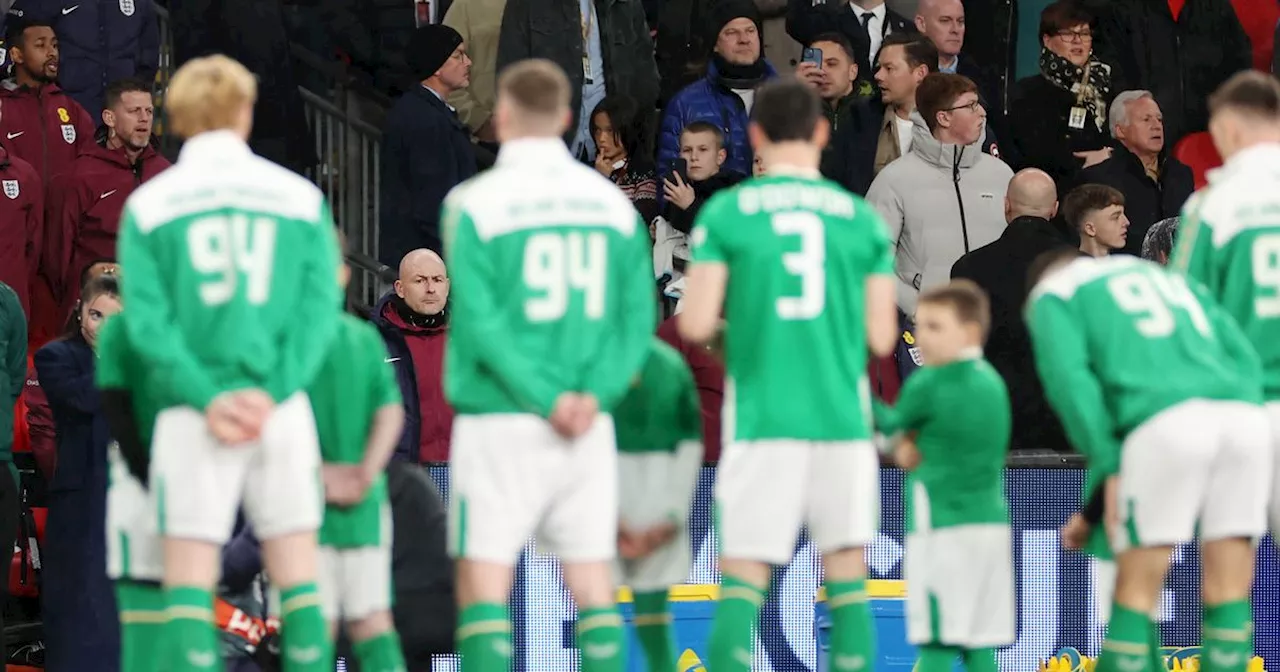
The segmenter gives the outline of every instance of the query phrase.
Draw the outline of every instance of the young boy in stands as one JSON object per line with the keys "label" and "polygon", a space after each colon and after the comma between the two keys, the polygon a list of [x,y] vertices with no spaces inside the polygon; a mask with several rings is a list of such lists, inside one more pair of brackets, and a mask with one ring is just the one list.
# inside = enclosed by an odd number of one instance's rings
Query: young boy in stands
{"label": "young boy in stands", "polygon": [[689,124],[683,129],[680,140],[680,157],[687,162],[688,182],[671,166],[663,166],[663,193],[665,198],[663,214],[672,227],[683,233],[688,234],[701,207],[715,192],[743,181],[747,177],[737,172],[720,170],[727,159],[723,133],[719,127],[704,121],[697,121]]}
{"label": "young boy in stands", "polygon": [[874,413],[878,429],[885,434],[906,433],[895,448],[896,463],[908,473],[905,487],[907,520],[905,578],[912,585],[907,604],[908,641],[920,647],[917,672],[950,672],[958,655],[969,672],[997,672],[994,650],[1015,641],[1015,600],[1009,515],[1003,487],[1003,472],[1011,428],[1008,393],[1000,376],[983,357],[982,348],[990,322],[988,297],[978,286],[964,279],[920,294],[915,334],[926,365],[904,383],[895,408],[877,402]]}
{"label": "young boy in stands", "polygon": [[1105,257],[1125,247],[1130,223],[1125,214],[1125,200],[1122,193],[1111,187],[1099,184],[1084,184],[1068,192],[1062,203],[1062,213],[1066,223],[1080,234],[1082,252],[1093,257]]}

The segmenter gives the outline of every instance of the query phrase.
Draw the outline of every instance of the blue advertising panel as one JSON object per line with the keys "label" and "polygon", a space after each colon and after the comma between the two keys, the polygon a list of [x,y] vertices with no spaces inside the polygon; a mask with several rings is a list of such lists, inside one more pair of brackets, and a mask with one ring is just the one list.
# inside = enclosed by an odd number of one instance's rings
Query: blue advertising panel
{"label": "blue advertising panel", "polygon": [[[1103,633],[1094,611],[1090,562],[1079,554],[1062,550],[1057,529],[1078,507],[1083,474],[1079,469],[1006,469],[1006,486],[1011,508],[1019,611],[1017,642],[997,653],[1002,671],[1028,672],[1063,647],[1074,647],[1089,655],[1096,655]],[[538,553],[531,542],[519,564],[511,604],[514,623],[515,670],[523,672],[570,672],[578,668],[572,641],[574,610],[555,559]],[[814,598],[820,583],[820,560],[811,543],[802,536],[791,564],[774,571],[772,589],[762,611],[754,669],[761,672],[817,672],[818,661]],[[914,651],[904,641],[901,592],[903,537],[902,473],[896,469],[882,469],[882,531],[867,553],[867,563],[876,587],[870,591],[878,629],[879,671],[910,670]],[[674,606],[678,644],[685,653],[679,672],[700,672],[719,577],[711,518],[714,467],[706,467],[698,484],[691,520],[695,562]],[[1160,608],[1163,641],[1166,646],[1199,645],[1198,553],[1190,546],[1177,549]],[[1268,670],[1280,670],[1280,590],[1275,549],[1268,540],[1260,546],[1258,572],[1254,592],[1257,654],[1266,660]],[[447,498],[447,467],[432,467],[432,474]],[[439,661],[436,671],[456,669],[452,661]]]}

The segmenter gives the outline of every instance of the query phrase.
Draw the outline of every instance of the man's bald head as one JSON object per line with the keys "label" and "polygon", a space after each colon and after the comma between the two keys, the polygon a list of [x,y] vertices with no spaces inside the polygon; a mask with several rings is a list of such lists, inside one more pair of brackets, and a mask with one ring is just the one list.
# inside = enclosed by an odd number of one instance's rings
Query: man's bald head
{"label": "man's bald head", "polygon": [[425,315],[435,315],[443,311],[447,302],[450,286],[445,265],[441,257],[436,253],[428,249],[417,249],[411,251],[402,258],[399,268],[399,277],[395,284],[395,291],[414,312]]}
{"label": "man's bald head", "polygon": [[1056,186],[1052,178],[1042,170],[1031,168],[1017,172],[1008,185],[1005,203],[1006,221],[1011,222],[1016,218],[1025,216],[1051,219],[1057,214],[1058,204]]}
{"label": "man's bald head", "polygon": [[958,55],[963,47],[965,31],[965,12],[962,0],[921,0],[918,7],[915,22],[918,31],[925,35],[936,47],[945,63],[950,63],[953,58]]}

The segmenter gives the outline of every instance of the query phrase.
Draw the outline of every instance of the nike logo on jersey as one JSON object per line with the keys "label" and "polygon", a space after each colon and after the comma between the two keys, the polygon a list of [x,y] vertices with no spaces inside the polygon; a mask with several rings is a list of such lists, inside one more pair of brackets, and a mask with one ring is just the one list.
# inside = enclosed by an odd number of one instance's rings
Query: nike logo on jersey
{"label": "nike logo on jersey", "polygon": [[186,657],[188,663],[197,668],[212,668],[218,660],[217,655],[213,652],[208,652],[188,651]]}
{"label": "nike logo on jersey", "polygon": [[401,360],[401,358],[397,357],[389,357],[391,358],[387,358],[383,361],[386,363],[393,363]]}
{"label": "nike logo on jersey", "polygon": [[73,12],[78,9],[81,5],[76,5],[71,7],[62,9],[61,13],[65,16]]}
{"label": "nike logo on jersey", "polygon": [[11,140],[25,134],[25,131],[21,131],[14,133],[6,133],[7,139]]}
{"label": "nike logo on jersey", "polygon": [[104,199],[110,196],[118,191],[118,189],[114,189],[103,193],[100,198]]}
{"label": "nike logo on jersey", "polygon": [[319,661],[322,655],[321,647],[317,646],[309,647],[285,647],[285,657],[290,663],[300,664],[313,663]]}

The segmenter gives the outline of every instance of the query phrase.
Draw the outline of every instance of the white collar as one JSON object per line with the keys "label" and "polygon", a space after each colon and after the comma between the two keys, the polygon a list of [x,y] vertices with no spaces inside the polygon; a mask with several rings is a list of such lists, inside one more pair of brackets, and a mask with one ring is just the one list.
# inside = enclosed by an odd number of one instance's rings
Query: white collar
{"label": "white collar", "polygon": [[1252,170],[1258,168],[1265,167],[1270,170],[1280,163],[1280,143],[1268,143],[1259,144],[1240,151],[1228,162],[1220,168],[1209,172],[1209,177],[1214,178],[1222,172],[1234,172],[1238,170]]}
{"label": "white collar", "polygon": [[870,10],[865,10],[851,2],[850,1],[849,6],[853,11],[860,22],[863,14],[872,14],[879,20],[883,21],[887,12],[887,6],[884,2]]}
{"label": "white collar", "polygon": [[981,359],[984,354],[981,346],[976,346],[962,349],[958,354],[956,361],[971,361]]}

